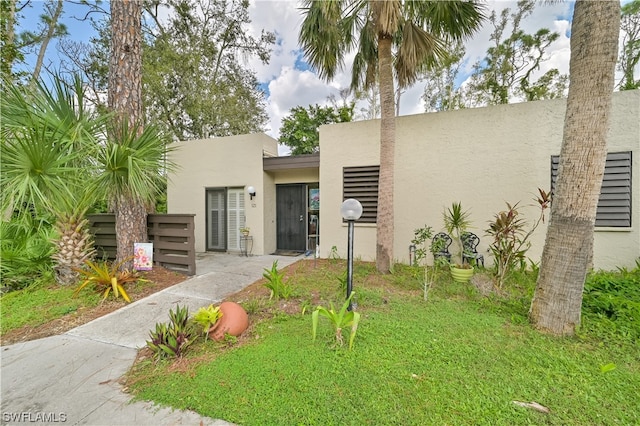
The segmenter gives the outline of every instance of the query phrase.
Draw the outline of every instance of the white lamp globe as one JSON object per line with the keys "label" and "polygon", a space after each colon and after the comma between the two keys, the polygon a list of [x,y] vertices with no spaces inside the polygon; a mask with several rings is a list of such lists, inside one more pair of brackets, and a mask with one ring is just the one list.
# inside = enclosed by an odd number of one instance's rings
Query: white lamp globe
{"label": "white lamp globe", "polygon": [[357,199],[349,198],[342,203],[340,210],[342,216],[346,221],[352,220],[356,220],[360,218],[362,214],[363,210],[361,203]]}

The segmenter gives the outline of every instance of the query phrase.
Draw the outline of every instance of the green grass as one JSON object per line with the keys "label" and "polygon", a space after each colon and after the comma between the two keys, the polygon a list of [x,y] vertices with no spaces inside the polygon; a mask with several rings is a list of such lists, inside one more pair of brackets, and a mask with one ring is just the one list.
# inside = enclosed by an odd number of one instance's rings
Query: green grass
{"label": "green grass", "polygon": [[[192,409],[203,415],[245,425],[442,425],[541,425],[640,424],[640,351],[636,342],[605,346],[592,336],[559,339],[542,335],[520,320],[528,307],[516,297],[484,299],[467,286],[455,285],[443,276],[432,292],[428,302],[424,302],[418,277],[410,268],[398,268],[392,276],[376,277],[371,266],[361,265],[355,269],[354,280],[359,297],[359,311],[362,315],[353,350],[330,348],[335,340],[329,323],[321,319],[316,342],[311,341],[311,315],[274,315],[274,319],[257,324],[248,343],[223,351],[213,341],[195,346],[192,354],[177,364],[189,366],[178,371],[171,362],[142,362],[130,374],[130,386],[138,398],[181,409]],[[339,274],[323,268],[293,276],[299,292],[319,293],[321,298],[340,297]],[[535,401],[551,410],[550,415],[514,405],[513,400],[527,402]],[[616,369],[603,373],[601,366],[614,363]]]}
{"label": "green grass", "polygon": [[63,316],[76,311],[82,307],[95,306],[101,301],[100,295],[89,290],[80,293],[77,298],[72,296],[76,286],[68,287],[37,285],[5,294],[0,299],[1,310],[0,333],[3,334],[26,325],[36,327]]}

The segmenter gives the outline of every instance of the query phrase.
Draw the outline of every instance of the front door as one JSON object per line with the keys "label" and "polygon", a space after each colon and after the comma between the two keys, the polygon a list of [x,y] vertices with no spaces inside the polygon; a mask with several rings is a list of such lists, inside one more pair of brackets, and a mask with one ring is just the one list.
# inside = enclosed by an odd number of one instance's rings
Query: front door
{"label": "front door", "polygon": [[306,248],[306,184],[276,185],[277,223],[277,249],[280,250],[304,252]]}

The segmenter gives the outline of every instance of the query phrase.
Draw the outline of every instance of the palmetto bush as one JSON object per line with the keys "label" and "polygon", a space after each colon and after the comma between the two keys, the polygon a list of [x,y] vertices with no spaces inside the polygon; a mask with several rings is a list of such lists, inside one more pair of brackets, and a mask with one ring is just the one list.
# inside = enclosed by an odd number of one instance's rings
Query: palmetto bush
{"label": "palmetto bush", "polygon": [[1,139],[2,170],[0,174],[0,182],[3,189],[0,197],[2,213],[12,212],[12,220],[21,221],[28,226],[32,224],[31,217],[55,217],[53,225],[57,232],[52,238],[57,249],[53,258],[58,280],[61,284],[71,284],[78,278],[71,268],[81,266],[84,261],[90,258],[93,248],[82,218],[87,208],[96,200],[90,186],[95,163],[91,160],[102,134],[106,117],[100,117],[85,108],[83,83],[79,77],[66,82],[55,75],[50,87],[41,82],[35,85],[22,86],[3,83],[1,117],[2,124]]}
{"label": "palmetto bush", "polygon": [[[51,85],[20,86],[6,82],[2,82],[0,117],[2,128],[0,133],[2,166],[0,174],[0,213],[13,212],[13,219],[28,222],[31,216],[54,216],[57,235],[53,237],[56,249],[53,259],[58,283],[72,285],[78,278],[75,271],[93,256],[93,248],[84,217],[88,209],[97,203],[108,201],[116,210],[116,222],[122,224],[118,214],[122,202],[140,206],[143,212],[154,203],[156,195],[165,188],[166,174],[174,166],[165,157],[169,150],[166,138],[152,124],[141,128],[127,125],[126,120],[110,128],[113,116],[96,113],[85,107],[83,82],[78,76],[67,82],[58,76],[53,76]],[[123,228],[117,229],[119,247],[132,247],[127,238],[131,236],[134,225],[131,219]],[[130,255],[121,257],[118,253],[120,262]],[[135,222],[138,227],[146,226],[146,221],[141,225]]]}
{"label": "palmetto bush", "polygon": [[51,225],[45,221],[38,221],[32,218],[30,222],[22,220],[13,220],[0,223],[0,235],[2,235],[0,247],[0,268],[1,288],[3,293],[8,291],[17,290],[33,284],[43,279],[50,279],[54,276],[51,258],[54,248],[50,241],[54,234]]}

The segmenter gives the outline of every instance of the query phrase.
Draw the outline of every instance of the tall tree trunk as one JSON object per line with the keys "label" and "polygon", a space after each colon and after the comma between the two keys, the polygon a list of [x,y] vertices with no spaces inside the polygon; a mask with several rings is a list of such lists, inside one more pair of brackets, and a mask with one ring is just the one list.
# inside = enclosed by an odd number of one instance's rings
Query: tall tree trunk
{"label": "tall tree trunk", "polygon": [[1,74],[9,79],[12,75],[12,71],[13,63],[18,53],[15,44],[16,5],[16,0],[8,0],[7,4],[3,2],[0,7],[0,11],[4,16],[0,16],[0,21],[2,25],[0,37],[2,37],[2,46],[0,60],[1,58],[0,65]]}
{"label": "tall tree trunk", "polygon": [[38,54],[37,59],[31,81],[33,85],[38,80],[44,60],[44,57],[49,43],[55,35],[59,19],[63,9],[63,0],[57,0],[57,3],[47,23],[47,31],[44,35]]}
{"label": "tall tree trunk", "polygon": [[[142,2],[138,0],[115,0],[110,3],[111,11],[111,20],[112,40],[108,82],[108,106],[116,115],[116,128],[123,128],[118,124],[125,120],[130,124],[129,128],[142,130],[142,99],[141,86],[142,54],[141,50],[142,42],[141,22],[142,12]],[[133,269],[133,243],[138,242],[146,242],[148,237],[146,228],[147,214],[144,203],[132,193],[126,192],[128,196],[119,196],[115,202],[115,208],[117,243],[117,261],[122,263],[122,269]]]}
{"label": "tall tree trunk", "polygon": [[141,28],[142,2],[137,0],[115,0],[110,3],[111,11],[111,28],[112,34],[108,83],[108,107],[117,114],[119,120],[126,119],[132,125],[141,125],[142,111],[142,86],[141,82],[142,64],[142,35]]}
{"label": "tall tree trunk", "polygon": [[530,319],[535,327],[542,331],[558,335],[571,335],[580,323],[582,298],[586,274],[592,260],[594,223],[606,159],[608,130],[620,25],[620,3],[616,0],[599,1],[579,0],[575,3],[571,39],[570,81],[556,189],[552,203],[550,222],[542,255],[540,271],[530,311]]}
{"label": "tall tree trunk", "polygon": [[380,35],[378,41],[381,120],[380,137],[380,166],[378,200],[377,226],[376,263],[377,270],[382,273],[390,272],[393,260],[394,228],[394,176],[395,134],[395,109],[394,86],[392,66],[392,44],[390,36]]}

